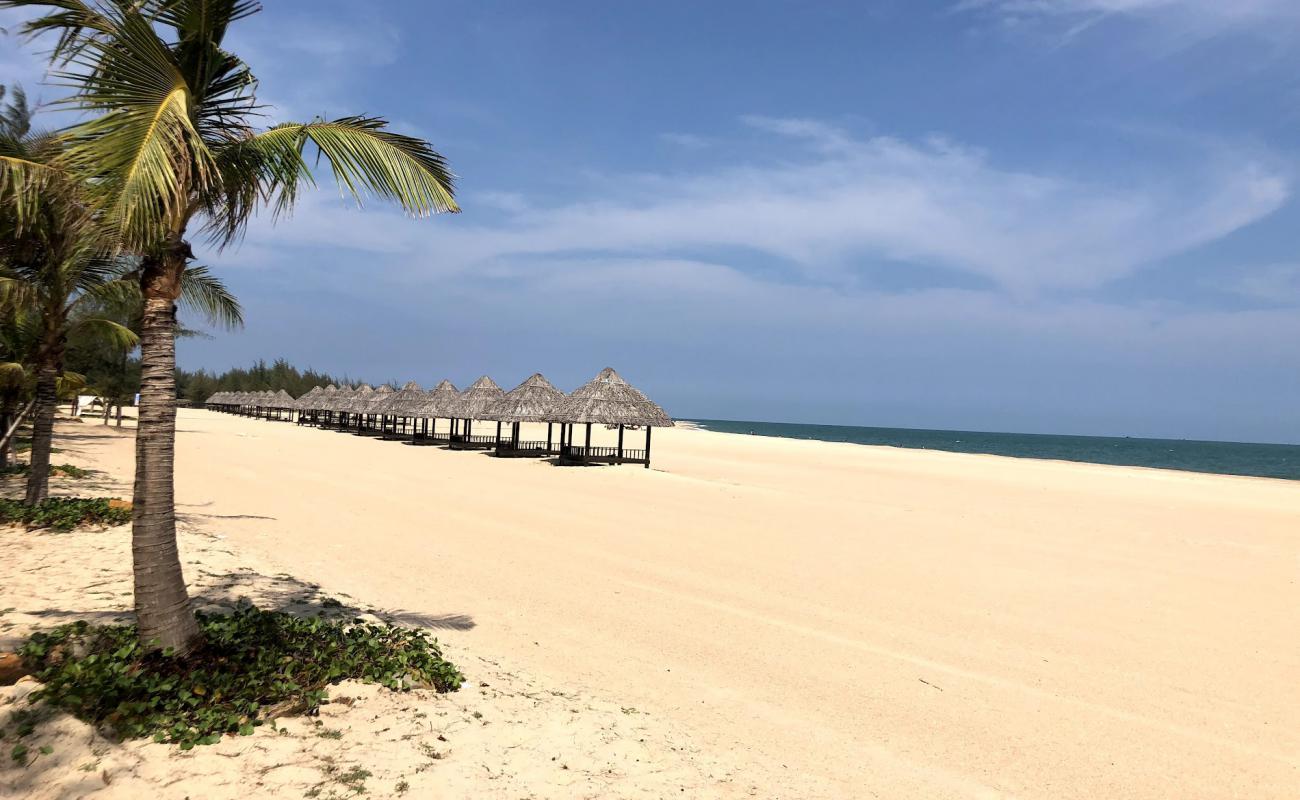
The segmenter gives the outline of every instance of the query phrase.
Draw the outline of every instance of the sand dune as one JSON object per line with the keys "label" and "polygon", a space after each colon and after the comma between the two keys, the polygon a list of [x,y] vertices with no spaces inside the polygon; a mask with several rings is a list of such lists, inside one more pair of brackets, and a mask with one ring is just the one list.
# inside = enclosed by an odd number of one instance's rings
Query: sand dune
{"label": "sand dune", "polygon": [[[763,797],[1297,797],[1300,790],[1300,483],[774,439],[682,430],[655,432],[655,467],[568,469],[185,410],[178,439],[178,503],[187,525],[222,535],[236,553],[402,614],[472,618],[470,629],[440,631],[441,638],[551,685],[588,693],[669,721],[699,750],[726,758]],[[86,459],[122,477],[130,474],[129,440],[93,438],[78,443]],[[732,790],[730,784],[696,784],[695,797]],[[584,796],[542,785],[538,797]]]}

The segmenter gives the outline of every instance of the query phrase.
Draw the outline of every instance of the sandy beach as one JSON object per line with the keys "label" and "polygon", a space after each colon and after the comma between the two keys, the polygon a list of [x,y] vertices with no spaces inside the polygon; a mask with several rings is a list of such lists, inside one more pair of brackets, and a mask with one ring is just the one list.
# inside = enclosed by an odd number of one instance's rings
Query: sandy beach
{"label": "sandy beach", "polygon": [[[382,617],[430,625],[470,678],[465,693],[447,698],[387,697],[357,686],[349,723],[388,771],[367,790],[380,797],[411,767],[368,731],[414,725],[412,703],[462,719],[476,709],[502,724],[460,728],[450,755],[418,773],[424,797],[627,797],[693,796],[952,798],[1294,798],[1300,789],[1300,484],[1284,481],[752,437],[681,429],[655,431],[653,468],[564,468],[183,409],[178,424],[177,497],[187,578],[197,587],[274,599],[278,574]],[[130,607],[126,530],[61,535],[2,531],[4,635],[11,638],[84,610],[105,615]],[[128,496],[133,454],[130,430],[64,421],[58,431],[59,459],[102,471],[91,492]],[[185,757],[224,767],[235,797],[279,779],[219,756],[287,738],[259,756],[271,762],[342,743],[259,731]],[[98,743],[112,758],[152,763],[126,772],[164,797],[192,795],[163,781],[166,747]],[[309,787],[322,770],[304,761],[283,786]],[[98,569],[119,583],[103,598],[85,593]],[[45,776],[87,778],[71,754]],[[88,490],[56,480],[56,494]],[[92,787],[129,796],[121,783]]]}

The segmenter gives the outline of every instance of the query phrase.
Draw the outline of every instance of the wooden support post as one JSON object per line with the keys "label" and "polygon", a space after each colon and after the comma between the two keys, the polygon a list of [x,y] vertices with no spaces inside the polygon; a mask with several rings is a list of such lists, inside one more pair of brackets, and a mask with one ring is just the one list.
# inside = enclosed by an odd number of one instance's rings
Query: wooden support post
{"label": "wooden support post", "polygon": [[548,455],[552,447],[552,429],[553,423],[548,422],[547,433],[547,439],[546,448]]}
{"label": "wooden support post", "polygon": [[645,463],[645,468],[649,470],[650,464],[651,433],[651,426],[647,424],[646,429]]}
{"label": "wooden support post", "polygon": [[624,424],[620,423],[618,429],[617,459],[621,463],[623,459]]}
{"label": "wooden support post", "polygon": [[584,454],[584,464],[588,463],[590,455],[592,427],[592,423],[588,422],[586,426],[586,434]]}

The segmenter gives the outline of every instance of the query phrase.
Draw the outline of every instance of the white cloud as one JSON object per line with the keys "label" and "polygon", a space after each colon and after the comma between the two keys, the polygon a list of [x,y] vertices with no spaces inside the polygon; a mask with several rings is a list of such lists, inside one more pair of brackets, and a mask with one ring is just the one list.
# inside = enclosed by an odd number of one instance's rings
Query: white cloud
{"label": "white cloud", "polygon": [[773,147],[778,155],[700,173],[627,176],[605,183],[607,195],[559,206],[539,207],[511,194],[506,222],[476,223],[472,204],[460,218],[411,224],[395,214],[369,211],[363,217],[316,197],[310,210],[275,234],[277,242],[346,247],[398,256],[411,270],[434,274],[469,271],[510,260],[527,262],[576,256],[687,257],[748,252],[770,259],[813,280],[833,284],[856,281],[859,266],[906,271],[916,266],[950,272],[954,286],[986,281],[1021,295],[1047,290],[1093,288],[1135,272],[1144,265],[1218,239],[1275,211],[1290,195],[1288,175],[1253,154],[1211,149],[1144,181],[1128,175],[1122,183],[999,167],[985,153],[940,139],[916,142],[887,137],[858,138],[818,121],[753,118],[748,123],[796,142]]}
{"label": "white cloud", "polygon": [[1251,268],[1243,271],[1228,288],[1243,297],[1268,304],[1277,305],[1300,306],[1300,263],[1280,263]]}
{"label": "white cloud", "polygon": [[661,133],[659,138],[666,143],[686,149],[691,150],[697,150],[709,147],[713,143],[710,139],[695,134],[674,132]]}
{"label": "white cloud", "polygon": [[1108,18],[1125,18],[1148,21],[1176,28],[1180,34],[1194,38],[1203,38],[1225,32],[1246,30],[1273,36],[1285,31],[1296,34],[1300,16],[1300,4],[1292,0],[963,0],[955,5],[955,10],[990,13],[1012,28],[1030,22],[1049,20],[1065,21],[1069,26],[1064,33],[1066,37],[1072,36]]}

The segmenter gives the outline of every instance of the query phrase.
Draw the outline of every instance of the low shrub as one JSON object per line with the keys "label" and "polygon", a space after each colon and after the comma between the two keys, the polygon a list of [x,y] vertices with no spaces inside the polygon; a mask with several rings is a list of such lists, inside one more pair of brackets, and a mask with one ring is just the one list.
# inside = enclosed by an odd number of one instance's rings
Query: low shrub
{"label": "low shrub", "polygon": [[325,699],[327,686],[350,679],[376,683],[398,692],[424,686],[443,692],[457,691],[464,678],[455,666],[443,659],[438,643],[422,631],[387,625],[303,617],[243,605],[231,615],[197,615],[206,641],[198,651],[182,658],[163,652],[144,652],[133,625],[92,626],[82,621],[32,635],[20,652],[35,678],[45,684],[32,698],[65,710],[87,722],[105,727],[124,739],[152,736],[155,741],[177,743],[182,749],[218,742],[225,733],[249,734],[269,718],[289,713],[313,713]]}
{"label": "low shrub", "polygon": [[69,531],[79,527],[96,525],[105,526],[114,526],[131,522],[131,507],[114,507],[108,498],[71,498],[57,497],[44,500],[37,504],[29,506],[18,500],[0,498],[0,524],[21,524],[28,528],[49,528],[60,531]]}
{"label": "low shrub", "polygon": [[[81,479],[90,475],[92,471],[70,464],[50,465],[50,475],[55,476],[69,477],[75,479]],[[30,464],[22,463],[0,468],[0,476],[21,475],[28,475]]]}
{"label": "low shrub", "polygon": [[82,479],[87,477],[91,474],[91,470],[84,469],[70,464],[51,465],[51,474],[76,479]]}

